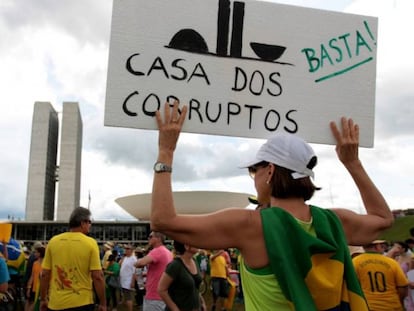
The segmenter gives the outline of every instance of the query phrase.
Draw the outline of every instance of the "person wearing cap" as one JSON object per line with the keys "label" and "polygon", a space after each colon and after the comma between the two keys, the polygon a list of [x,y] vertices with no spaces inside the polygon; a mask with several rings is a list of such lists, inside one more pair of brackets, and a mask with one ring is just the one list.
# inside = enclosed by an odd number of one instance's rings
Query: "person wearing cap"
{"label": "person wearing cap", "polygon": [[361,246],[348,246],[351,257],[352,258],[353,258],[365,252],[363,247]]}
{"label": "person wearing cap", "polygon": [[364,245],[377,238],[379,233],[393,224],[393,216],[384,198],[366,172],[358,156],[359,138],[359,127],[351,119],[341,118],[340,124],[330,122],[330,129],[336,141],[336,153],[358,188],[366,211],[364,216],[347,209],[323,209],[306,203],[319,188],[314,185],[312,180],[317,159],[310,145],[295,135],[274,135],[259,149],[254,160],[249,162],[247,166],[256,188],[258,202],[271,207],[254,210],[239,208],[230,208],[203,215],[177,215],[174,205],[171,180],[173,158],[179,136],[186,117],[188,106],[179,107],[177,100],[172,107],[166,102],[163,116],[157,110],[156,119],[159,131],[158,155],[154,170],[151,210],[151,225],[153,230],[161,231],[173,239],[205,249],[217,249],[234,247],[240,250],[242,256],[240,270],[247,311],[294,310],[298,311],[338,309],[342,306],[352,310],[369,310],[354,270],[347,245]]}
{"label": "person wearing cap", "polygon": [[387,245],[385,240],[375,240],[364,246],[365,253],[361,254],[353,259],[354,266],[369,306],[370,310],[377,311],[404,311],[403,300],[407,295],[409,282],[404,272],[396,260],[384,255]]}
{"label": "person wearing cap", "polygon": [[104,254],[102,260],[102,266],[104,270],[107,268],[109,262],[108,259],[109,257],[112,253],[113,244],[111,242],[107,242],[103,244]]}

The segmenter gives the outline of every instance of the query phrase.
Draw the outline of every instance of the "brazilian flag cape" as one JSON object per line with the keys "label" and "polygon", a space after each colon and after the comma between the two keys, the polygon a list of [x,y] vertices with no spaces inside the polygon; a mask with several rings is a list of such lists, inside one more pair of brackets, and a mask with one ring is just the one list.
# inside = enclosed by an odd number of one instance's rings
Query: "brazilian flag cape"
{"label": "brazilian flag cape", "polygon": [[366,311],[368,307],[354,269],[345,238],[344,232],[340,221],[334,212],[314,206],[310,206],[316,236],[311,235],[303,229],[294,217],[282,209],[274,207],[261,210],[261,216],[266,246],[271,268],[278,281],[282,291],[290,304],[292,310],[299,311],[325,310],[334,311]]}

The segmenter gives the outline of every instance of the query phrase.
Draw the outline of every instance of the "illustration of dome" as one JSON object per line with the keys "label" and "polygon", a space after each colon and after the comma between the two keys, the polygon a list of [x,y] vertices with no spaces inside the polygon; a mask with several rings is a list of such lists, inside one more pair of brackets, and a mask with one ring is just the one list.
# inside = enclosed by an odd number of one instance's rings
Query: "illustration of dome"
{"label": "illustration of dome", "polygon": [[174,35],[170,42],[168,46],[170,48],[192,52],[201,53],[208,53],[208,48],[206,43],[203,37],[199,33],[192,29],[182,29]]}

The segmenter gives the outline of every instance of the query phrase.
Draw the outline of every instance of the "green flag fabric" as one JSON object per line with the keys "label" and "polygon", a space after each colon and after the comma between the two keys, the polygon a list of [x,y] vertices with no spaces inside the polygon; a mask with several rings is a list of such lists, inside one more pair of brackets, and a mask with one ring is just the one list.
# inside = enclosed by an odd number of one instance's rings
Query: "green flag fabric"
{"label": "green flag fabric", "polygon": [[292,310],[299,311],[311,311],[315,310],[322,311],[366,311],[368,307],[356,275],[349,252],[341,223],[335,213],[329,210],[311,205],[312,223],[316,236],[305,231],[294,217],[282,209],[273,207],[261,210],[261,215],[266,245],[272,271],[276,277],[285,296],[289,302]]}

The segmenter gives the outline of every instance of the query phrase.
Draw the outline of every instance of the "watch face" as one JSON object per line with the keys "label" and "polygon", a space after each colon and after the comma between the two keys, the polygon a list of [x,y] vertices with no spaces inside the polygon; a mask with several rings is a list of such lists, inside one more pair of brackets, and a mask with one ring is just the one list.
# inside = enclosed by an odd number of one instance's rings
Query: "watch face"
{"label": "watch face", "polygon": [[167,165],[163,163],[159,162],[155,163],[154,167],[154,171],[157,172],[170,172],[172,171],[171,167],[170,167]]}
{"label": "watch face", "polygon": [[157,162],[159,163],[156,163],[154,168],[156,172],[158,172],[162,171],[163,165],[164,164]]}

